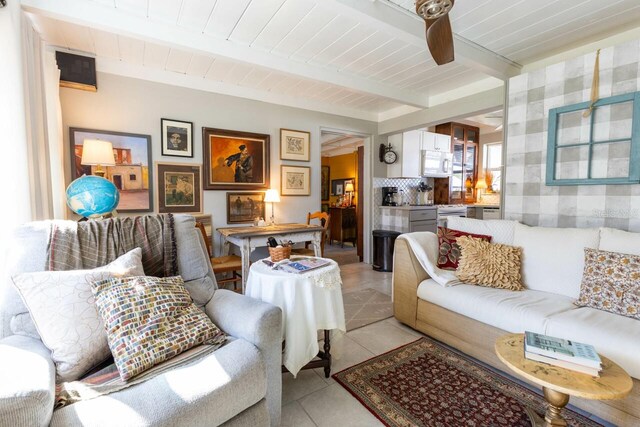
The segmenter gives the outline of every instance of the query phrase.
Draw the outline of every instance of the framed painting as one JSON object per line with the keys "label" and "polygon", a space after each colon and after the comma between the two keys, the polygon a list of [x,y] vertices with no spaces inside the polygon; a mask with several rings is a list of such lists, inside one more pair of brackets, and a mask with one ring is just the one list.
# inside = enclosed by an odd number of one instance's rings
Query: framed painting
{"label": "framed painting", "polygon": [[355,182],[355,178],[349,178],[345,179],[339,179],[331,180],[331,195],[334,196],[340,196],[345,194],[345,190],[346,184],[348,181]]}
{"label": "framed painting", "polygon": [[197,164],[173,163],[166,163],[156,162],[157,192],[157,209],[159,213],[202,213],[202,206],[201,165]]}
{"label": "framed painting", "polygon": [[280,129],[280,159],[285,160],[310,161],[310,132],[286,129]]}
{"label": "framed painting", "polygon": [[161,118],[161,132],[162,142],[161,153],[163,156],[186,157],[193,158],[193,122],[188,122]]}
{"label": "framed painting", "polygon": [[256,217],[265,218],[265,210],[264,193],[260,192],[246,193],[227,192],[227,223],[231,224],[236,223],[252,223]]}
{"label": "framed painting", "polygon": [[151,136],[147,135],[121,132],[87,129],[71,127],[69,131],[71,160],[71,179],[74,180],[83,175],[94,175],[100,165],[82,164],[82,157],[84,141],[94,139],[108,141],[112,143],[115,164],[111,166],[103,166],[105,173],[104,177],[113,183],[120,192],[120,201],[117,208],[117,212],[151,212],[153,208],[153,188],[150,184],[153,180],[151,167]]}
{"label": "framed painting", "polygon": [[328,201],[330,197],[330,166],[321,166],[321,201]]}
{"label": "framed painting", "polygon": [[310,167],[297,166],[281,165],[281,195],[286,196],[305,196],[310,195]]}
{"label": "framed painting", "polygon": [[329,206],[331,206],[327,203],[323,203],[322,205],[321,203],[321,212],[325,212],[328,213],[329,211]]}
{"label": "framed painting", "polygon": [[261,134],[237,131],[208,128],[203,128],[204,184],[204,190],[265,190],[269,188],[270,170],[269,158],[270,136],[266,134]]}

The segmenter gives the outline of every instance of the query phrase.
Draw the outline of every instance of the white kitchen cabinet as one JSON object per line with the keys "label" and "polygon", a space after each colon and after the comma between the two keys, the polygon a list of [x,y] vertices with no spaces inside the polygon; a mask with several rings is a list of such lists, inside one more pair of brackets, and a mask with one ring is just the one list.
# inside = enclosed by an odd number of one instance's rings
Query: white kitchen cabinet
{"label": "white kitchen cabinet", "polygon": [[420,177],[420,153],[422,140],[421,131],[409,131],[401,134],[389,135],[388,140],[392,146],[394,151],[398,154],[398,160],[393,164],[387,166],[387,177],[393,178],[398,177]]}
{"label": "white kitchen cabinet", "polygon": [[428,151],[447,152],[451,152],[451,139],[449,135],[446,135],[429,132],[422,132],[422,142],[421,149]]}

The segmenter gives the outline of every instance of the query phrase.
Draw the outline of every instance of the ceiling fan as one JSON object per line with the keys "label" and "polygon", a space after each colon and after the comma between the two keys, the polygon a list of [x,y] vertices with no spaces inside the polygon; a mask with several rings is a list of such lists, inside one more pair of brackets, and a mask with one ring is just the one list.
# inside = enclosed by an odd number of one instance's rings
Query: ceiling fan
{"label": "ceiling fan", "polygon": [[449,13],[453,6],[455,0],[416,0],[416,13],[424,19],[426,24],[426,38],[429,49],[434,60],[438,65],[442,65],[454,61],[454,47],[453,36],[449,17]]}

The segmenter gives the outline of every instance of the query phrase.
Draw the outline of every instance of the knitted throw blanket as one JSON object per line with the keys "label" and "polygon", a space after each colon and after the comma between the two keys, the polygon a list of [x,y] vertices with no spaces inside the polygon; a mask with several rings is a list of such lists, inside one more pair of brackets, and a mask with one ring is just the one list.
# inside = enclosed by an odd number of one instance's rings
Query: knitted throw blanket
{"label": "knitted throw blanket", "polygon": [[178,275],[177,256],[173,214],[115,218],[99,221],[71,222],[53,222],[51,227],[47,258],[47,270],[62,270],[91,269],[106,265],[127,252],[138,247],[142,248],[142,261],[145,274],[149,276],[166,277]]}

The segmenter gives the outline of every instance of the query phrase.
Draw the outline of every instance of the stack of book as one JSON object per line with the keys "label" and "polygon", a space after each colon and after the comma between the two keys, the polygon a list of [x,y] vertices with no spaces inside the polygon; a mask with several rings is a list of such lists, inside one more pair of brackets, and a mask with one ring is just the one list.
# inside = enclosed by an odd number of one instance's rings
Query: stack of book
{"label": "stack of book", "polygon": [[601,370],[601,360],[595,349],[592,345],[585,344],[563,339],[530,332],[525,332],[525,358],[553,365],[597,377]]}

